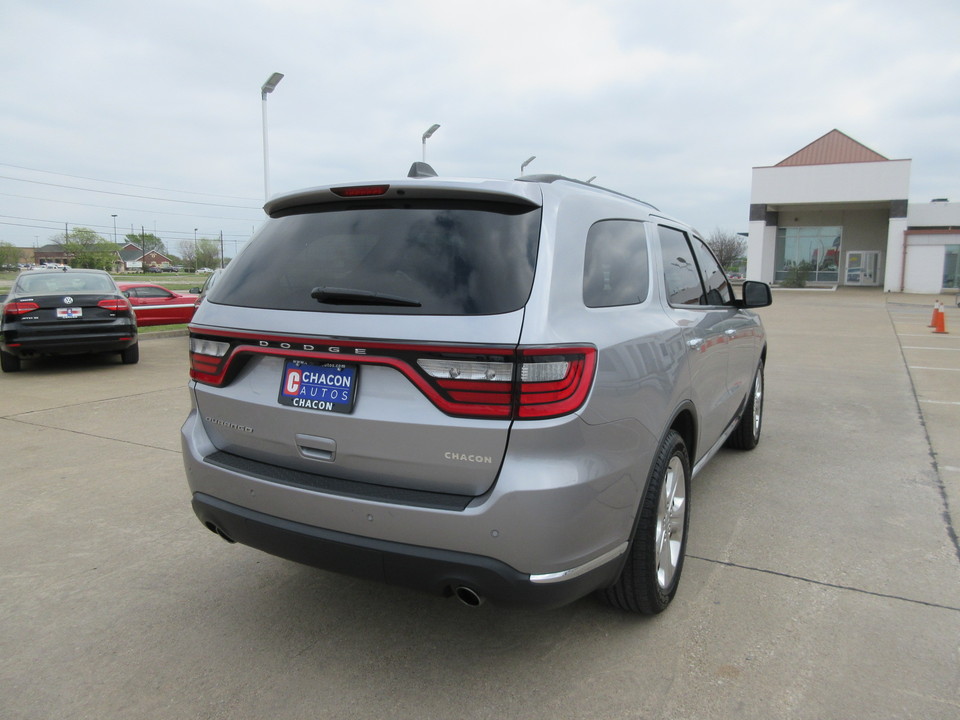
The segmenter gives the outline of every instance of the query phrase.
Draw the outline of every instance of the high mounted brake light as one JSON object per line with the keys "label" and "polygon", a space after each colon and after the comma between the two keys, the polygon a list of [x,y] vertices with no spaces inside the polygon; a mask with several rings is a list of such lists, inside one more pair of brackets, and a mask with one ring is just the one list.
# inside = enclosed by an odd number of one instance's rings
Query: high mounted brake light
{"label": "high mounted brake light", "polygon": [[227,386],[244,365],[254,357],[266,355],[317,361],[331,361],[390,367],[403,375],[439,410],[451,416],[511,420],[531,420],[557,417],[574,412],[584,404],[593,384],[597,351],[593,346],[560,346],[520,348],[418,345],[341,342],[332,347],[329,341],[239,333],[205,333],[190,338],[191,379],[213,386]]}
{"label": "high mounted brake light", "polygon": [[370,185],[368,186],[353,186],[336,188],[332,188],[331,192],[341,197],[347,197],[351,198],[358,197],[368,197],[384,195],[389,190],[390,185]]}

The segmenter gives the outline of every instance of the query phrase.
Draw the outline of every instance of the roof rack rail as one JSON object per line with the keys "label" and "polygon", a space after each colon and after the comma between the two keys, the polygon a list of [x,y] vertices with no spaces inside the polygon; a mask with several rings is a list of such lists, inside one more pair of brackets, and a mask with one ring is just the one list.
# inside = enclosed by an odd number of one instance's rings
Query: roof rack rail
{"label": "roof rack rail", "polygon": [[610,193],[645,205],[659,212],[659,208],[648,202],[602,186],[576,179],[556,174],[538,174],[534,175],[526,175],[516,178],[517,181],[547,183],[551,183],[559,181],[564,181]]}

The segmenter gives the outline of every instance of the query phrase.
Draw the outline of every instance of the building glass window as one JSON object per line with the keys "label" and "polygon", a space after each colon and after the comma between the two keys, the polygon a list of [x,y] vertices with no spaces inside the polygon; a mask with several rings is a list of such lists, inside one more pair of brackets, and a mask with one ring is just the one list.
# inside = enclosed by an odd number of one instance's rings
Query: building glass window
{"label": "building glass window", "polygon": [[841,249],[842,227],[834,226],[814,227],[780,227],[777,231],[776,262],[775,281],[783,281],[801,265],[807,269],[807,282],[837,282],[839,277],[839,264]]}
{"label": "building glass window", "polygon": [[943,288],[960,288],[960,245],[945,245],[945,257],[943,275]]}

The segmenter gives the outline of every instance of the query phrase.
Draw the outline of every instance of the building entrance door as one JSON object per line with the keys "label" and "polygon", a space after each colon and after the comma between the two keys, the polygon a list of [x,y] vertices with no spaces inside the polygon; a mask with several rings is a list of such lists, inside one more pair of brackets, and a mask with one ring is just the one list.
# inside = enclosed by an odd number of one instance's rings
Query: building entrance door
{"label": "building entrance door", "polygon": [[846,285],[861,286],[875,286],[879,285],[880,251],[848,251],[846,257]]}

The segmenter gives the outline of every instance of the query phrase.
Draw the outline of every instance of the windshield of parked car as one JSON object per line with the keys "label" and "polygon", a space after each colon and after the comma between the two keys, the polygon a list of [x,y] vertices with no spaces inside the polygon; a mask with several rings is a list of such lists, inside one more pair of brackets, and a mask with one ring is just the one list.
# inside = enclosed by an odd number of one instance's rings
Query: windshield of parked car
{"label": "windshield of parked car", "polygon": [[269,221],[234,262],[208,297],[214,303],[276,309],[331,312],[442,315],[503,314],[523,307],[531,290],[539,239],[541,209],[510,204],[453,201],[413,202],[398,203],[344,204],[299,209]]}

